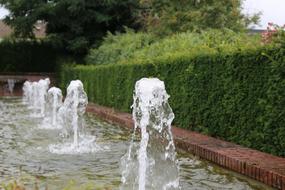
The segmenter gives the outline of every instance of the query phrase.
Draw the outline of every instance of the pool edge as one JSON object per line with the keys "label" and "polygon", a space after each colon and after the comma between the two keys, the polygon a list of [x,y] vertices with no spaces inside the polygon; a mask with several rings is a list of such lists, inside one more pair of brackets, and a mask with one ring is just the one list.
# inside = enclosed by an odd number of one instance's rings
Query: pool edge
{"label": "pool edge", "polygon": [[[239,145],[194,132],[173,126],[172,129],[176,146],[184,150],[188,151],[197,156],[214,163],[222,167],[238,173],[277,189],[285,190],[285,158],[275,156],[252,149],[243,147]],[[97,105],[93,103],[88,103],[87,112],[95,114],[98,117],[108,122],[117,124],[128,129],[132,129],[134,125],[131,114],[120,112],[114,109]]]}

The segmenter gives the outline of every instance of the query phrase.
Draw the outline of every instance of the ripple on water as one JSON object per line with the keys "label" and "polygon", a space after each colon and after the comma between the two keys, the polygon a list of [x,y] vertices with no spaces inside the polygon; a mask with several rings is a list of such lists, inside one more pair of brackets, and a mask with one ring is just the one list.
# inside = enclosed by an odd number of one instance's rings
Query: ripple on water
{"label": "ripple on water", "polygon": [[73,155],[80,154],[85,154],[96,153],[96,152],[109,150],[109,147],[101,145],[95,142],[95,137],[89,136],[85,136],[83,137],[82,137],[78,144],[79,145],[76,145],[72,142],[68,142],[60,144],[53,144],[49,145],[49,150],[51,153],[58,154],[69,154]]}
{"label": "ripple on water", "polygon": [[[88,114],[85,118],[86,122],[86,134],[93,134],[80,143],[78,147],[73,147],[71,142],[60,143],[59,130],[55,130],[39,129],[44,119],[32,117],[28,114],[31,112],[22,102],[20,98],[0,98],[0,184],[16,179],[27,185],[27,189],[34,189],[35,182],[37,182],[40,190],[45,190],[47,183],[49,189],[63,189],[70,184],[71,179],[73,184],[78,184],[78,188],[74,187],[73,189],[80,189],[82,184],[96,184],[96,189],[110,189],[115,190],[119,188],[120,184],[121,172],[119,168],[120,164],[120,159],[126,152],[129,146],[130,132],[116,126],[101,121]],[[180,165],[180,183],[182,186],[182,190],[218,190],[223,189],[246,190],[265,190],[269,188],[246,178],[239,176],[208,163],[197,159],[189,154],[179,154],[178,157]]]}

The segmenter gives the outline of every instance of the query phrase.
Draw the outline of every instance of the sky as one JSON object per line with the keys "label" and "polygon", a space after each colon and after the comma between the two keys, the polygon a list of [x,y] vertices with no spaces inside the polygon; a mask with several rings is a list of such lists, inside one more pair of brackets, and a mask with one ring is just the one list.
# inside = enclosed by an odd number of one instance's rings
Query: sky
{"label": "sky", "polygon": [[[285,0],[245,0],[243,8],[244,8],[244,13],[251,14],[262,11],[260,26],[255,26],[255,28],[261,28],[265,29],[267,25],[268,22],[273,22],[280,25],[284,25],[285,23],[285,9],[284,11],[285,5]],[[0,7],[0,19],[1,19],[6,15],[8,14],[8,11]]]}
{"label": "sky", "polygon": [[8,12],[8,11],[0,6],[0,19],[1,19],[10,12]]}
{"label": "sky", "polygon": [[284,25],[285,23],[285,9],[284,11],[285,5],[285,0],[246,0],[244,3],[244,12],[250,14],[255,13],[261,11],[262,15],[261,14],[260,25],[262,26],[255,26],[255,28],[260,28],[265,29],[267,26],[268,22],[272,22],[279,25]]}

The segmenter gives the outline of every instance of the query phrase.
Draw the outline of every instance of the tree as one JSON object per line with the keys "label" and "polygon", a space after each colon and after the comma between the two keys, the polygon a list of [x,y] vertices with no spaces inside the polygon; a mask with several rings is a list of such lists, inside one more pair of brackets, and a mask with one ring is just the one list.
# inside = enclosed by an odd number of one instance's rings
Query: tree
{"label": "tree", "polygon": [[259,14],[249,16],[242,13],[242,4],[243,0],[141,0],[141,5],[143,8],[140,12],[140,17],[143,24],[146,30],[151,31],[158,34],[169,34],[174,32],[195,31],[199,31],[204,30],[209,28],[220,29],[225,29],[223,28],[231,29],[235,31],[239,31],[245,29],[249,24],[253,23],[257,23],[259,19]]}
{"label": "tree", "polygon": [[50,40],[62,45],[72,52],[79,53],[85,53],[92,44],[101,40],[108,30],[112,32],[123,30],[124,26],[133,27],[133,28],[137,27],[133,14],[138,4],[137,0],[124,0],[120,1],[114,0],[0,0],[0,5],[2,5],[10,11],[10,15],[5,18],[5,22],[12,27],[13,27],[15,36],[23,38],[34,38],[33,30],[36,22],[40,20],[46,22],[47,29],[46,31]]}

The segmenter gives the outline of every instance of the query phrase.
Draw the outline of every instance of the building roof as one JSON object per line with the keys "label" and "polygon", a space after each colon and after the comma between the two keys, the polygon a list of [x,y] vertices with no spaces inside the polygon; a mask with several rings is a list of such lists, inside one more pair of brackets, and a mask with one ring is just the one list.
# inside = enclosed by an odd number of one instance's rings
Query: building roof
{"label": "building roof", "polygon": [[[40,21],[36,23],[34,29],[35,27],[34,31],[34,35],[35,33],[36,38],[44,38],[46,35],[46,23]],[[13,32],[13,30],[1,20],[0,21],[0,38],[4,38],[10,36]]]}
{"label": "building roof", "polygon": [[265,29],[249,29],[249,31],[248,29],[249,33],[254,33],[252,34],[258,33],[256,34],[261,33],[268,31]]}

